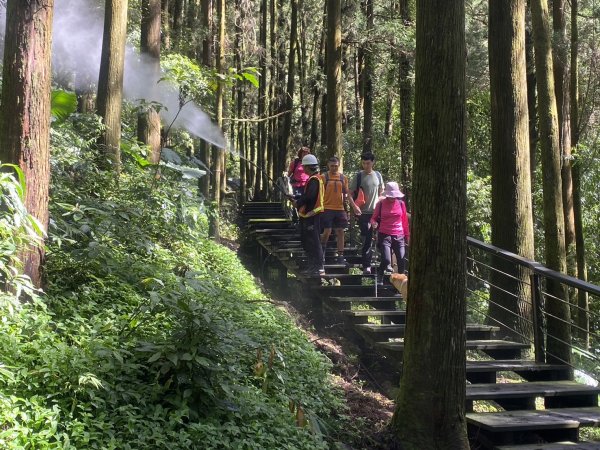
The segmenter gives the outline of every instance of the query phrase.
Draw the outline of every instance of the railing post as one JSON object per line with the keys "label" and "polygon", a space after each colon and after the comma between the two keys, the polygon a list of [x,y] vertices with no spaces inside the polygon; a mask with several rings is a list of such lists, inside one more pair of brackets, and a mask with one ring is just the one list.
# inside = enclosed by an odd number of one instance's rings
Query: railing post
{"label": "railing post", "polygon": [[531,278],[532,317],[534,338],[534,344],[535,360],[538,362],[545,362],[545,347],[544,338],[543,315],[543,297],[541,287],[541,279],[540,274],[532,273]]}

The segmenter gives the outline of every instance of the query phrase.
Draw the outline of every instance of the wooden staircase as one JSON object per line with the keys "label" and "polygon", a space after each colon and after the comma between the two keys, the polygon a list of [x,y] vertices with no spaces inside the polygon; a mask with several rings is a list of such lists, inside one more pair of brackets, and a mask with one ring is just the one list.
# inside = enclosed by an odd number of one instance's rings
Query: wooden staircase
{"label": "wooden staircase", "polygon": [[[600,442],[579,442],[579,430],[583,427],[596,427],[600,425],[599,388],[571,381],[571,368],[565,365],[541,363],[521,358],[523,350],[528,350],[530,345],[496,338],[499,328],[483,324],[467,324],[466,347],[470,355],[477,355],[477,359],[467,362],[466,410],[469,437],[474,449],[524,450],[600,449]],[[276,222],[271,222],[268,213],[278,211],[274,205],[246,203],[243,213],[249,242],[257,247],[256,255],[262,262],[268,254],[271,261],[283,267],[300,281],[303,291],[317,299],[325,317],[333,321],[341,319],[350,335],[360,337],[361,345],[376,352],[399,368],[402,363],[406,314],[404,301],[387,280],[381,285],[376,285],[374,275],[350,274],[350,269],[360,264],[360,248],[347,247],[343,253],[348,264],[335,264],[335,246],[328,246],[326,253],[326,275],[319,277],[304,277],[297,272],[307,258],[300,244],[300,236],[290,221],[281,217],[279,211]],[[498,412],[475,412],[477,402],[486,402]]]}

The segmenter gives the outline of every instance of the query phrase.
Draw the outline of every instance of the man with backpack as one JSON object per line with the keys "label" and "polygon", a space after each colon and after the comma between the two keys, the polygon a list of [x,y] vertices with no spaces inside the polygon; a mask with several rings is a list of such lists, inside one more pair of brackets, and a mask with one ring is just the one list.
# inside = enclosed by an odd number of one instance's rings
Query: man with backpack
{"label": "man with backpack", "polygon": [[321,225],[323,228],[323,233],[321,236],[321,243],[324,251],[333,228],[336,234],[337,252],[337,256],[336,263],[345,265],[344,252],[345,239],[344,232],[348,225],[348,219],[345,206],[347,201],[356,214],[360,215],[361,211],[354,203],[352,196],[349,196],[348,180],[339,170],[339,158],[334,156],[328,159],[328,171],[322,175],[324,186],[324,212],[321,218]]}
{"label": "man with backpack", "polygon": [[293,201],[294,206],[298,209],[298,214],[300,218],[301,241],[307,255],[308,266],[304,273],[311,276],[323,275],[325,272],[323,264],[323,256],[320,238],[320,231],[321,227],[320,220],[323,210],[323,204],[324,190],[323,181],[319,173],[319,166],[317,158],[311,154],[307,154],[302,159],[302,164],[304,172],[309,175],[308,179],[303,192],[299,198]]}
{"label": "man with backpack", "polygon": [[373,169],[375,158],[374,154],[370,152],[364,152],[361,156],[361,162],[363,170],[359,171],[353,178],[350,187],[355,204],[360,208],[360,214],[356,213],[358,219],[361,235],[363,239],[362,253],[362,265],[364,274],[370,274],[373,248],[372,247],[373,230],[370,223],[373,212],[381,194],[382,194],[384,187],[383,179],[381,173]]}

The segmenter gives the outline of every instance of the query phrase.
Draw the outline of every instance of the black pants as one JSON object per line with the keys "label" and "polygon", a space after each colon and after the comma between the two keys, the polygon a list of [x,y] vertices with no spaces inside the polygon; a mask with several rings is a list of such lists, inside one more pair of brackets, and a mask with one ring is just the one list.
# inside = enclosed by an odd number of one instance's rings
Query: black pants
{"label": "black pants", "polygon": [[318,214],[309,218],[300,218],[301,236],[302,245],[307,254],[308,264],[308,269],[315,270],[323,269],[323,251],[320,240],[320,214]]}
{"label": "black pants", "polygon": [[381,254],[381,260],[379,268],[379,273],[382,274],[386,270],[392,270],[391,259],[392,251],[396,256],[398,267],[398,273],[403,274],[405,270],[405,241],[403,236],[391,235],[382,233],[378,233],[378,247]]}
{"label": "black pants", "polygon": [[373,251],[372,244],[373,234],[373,230],[369,222],[371,220],[372,214],[367,214],[363,213],[362,215],[358,216],[358,220],[360,231],[361,236],[363,240],[362,253],[362,268],[370,268],[371,266]]}

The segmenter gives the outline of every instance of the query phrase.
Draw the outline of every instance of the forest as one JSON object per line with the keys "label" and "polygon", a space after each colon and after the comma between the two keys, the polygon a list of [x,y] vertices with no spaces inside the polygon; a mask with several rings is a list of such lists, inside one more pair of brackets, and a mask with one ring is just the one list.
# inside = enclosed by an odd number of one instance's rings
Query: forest
{"label": "forest", "polygon": [[[0,0],[0,40],[2,68],[0,109],[0,448],[35,449],[461,449],[476,448],[467,434],[465,399],[467,319],[487,320],[508,335],[523,337],[538,361],[568,364],[571,375],[600,379],[600,243],[600,127],[600,3],[595,0],[161,0]],[[360,170],[362,152],[372,152],[383,179],[400,184],[411,219],[408,307],[402,378],[386,420],[372,421],[350,407],[331,358],[318,350],[310,333],[260,281],[261,275],[244,266],[237,251],[246,235],[239,216],[244,204],[282,201],[276,184],[302,147],[308,147],[322,164],[335,155],[349,178]],[[548,278],[537,291],[528,271],[502,264],[497,253],[489,260],[511,276],[508,282],[474,271],[473,241],[487,244],[570,278],[566,283]],[[539,294],[544,320],[537,324],[536,304],[523,302]]]}

